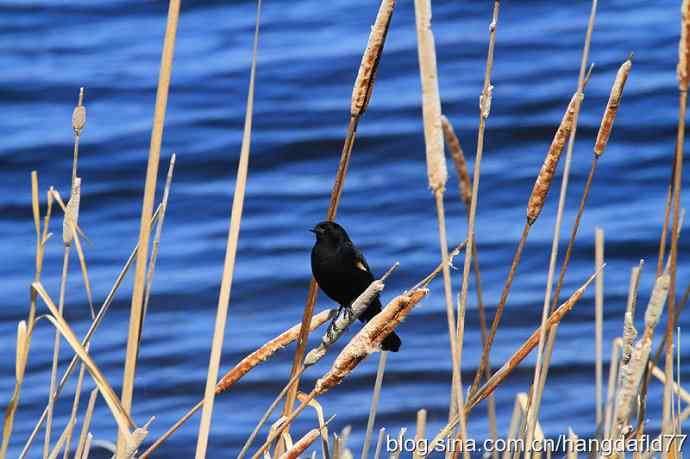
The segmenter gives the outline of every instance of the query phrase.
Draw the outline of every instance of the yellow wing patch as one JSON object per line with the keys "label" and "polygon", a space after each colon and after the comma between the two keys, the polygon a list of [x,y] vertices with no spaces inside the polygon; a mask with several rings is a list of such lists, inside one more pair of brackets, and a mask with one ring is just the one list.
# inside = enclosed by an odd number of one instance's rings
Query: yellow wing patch
{"label": "yellow wing patch", "polygon": [[366,267],[361,261],[357,261],[356,263],[356,267],[361,270],[366,272],[368,271]]}

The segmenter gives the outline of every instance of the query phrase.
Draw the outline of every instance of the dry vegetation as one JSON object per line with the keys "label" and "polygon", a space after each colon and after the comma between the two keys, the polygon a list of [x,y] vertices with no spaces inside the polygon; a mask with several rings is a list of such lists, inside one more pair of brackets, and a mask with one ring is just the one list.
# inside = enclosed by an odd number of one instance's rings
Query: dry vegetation
{"label": "dry vegetation", "polygon": [[[690,406],[690,395],[679,384],[674,349],[676,323],[690,292],[677,299],[678,240],[682,221],[680,195],[690,55],[690,0],[683,1],[678,65],[679,99],[678,133],[660,240],[655,283],[644,316],[644,328],[638,340],[635,315],[642,263],[632,268],[627,310],[622,320],[621,337],[613,340],[607,387],[604,395],[602,336],[604,245],[603,231],[597,231],[596,269],[590,278],[557,307],[583,213],[599,161],[603,158],[632,66],[632,55],[623,63],[612,81],[611,91],[593,147],[594,155],[555,285],[554,281],[569,171],[580,108],[591,69],[587,60],[597,4],[594,0],[585,37],[578,84],[553,137],[527,203],[526,220],[489,329],[481,288],[478,252],[474,231],[486,124],[490,114],[493,88],[491,79],[500,3],[495,1],[490,23],[484,83],[479,98],[478,139],[472,175],[450,119],[442,116],[430,0],[415,0],[422,110],[428,179],[438,220],[439,253],[428,257],[441,260],[437,268],[408,290],[398,294],[375,318],[358,330],[308,393],[299,392],[301,376],[320,359],[331,357],[328,351],[381,291],[397,263],[358,298],[350,310],[314,312],[317,287],[312,278],[302,321],[256,349],[219,379],[218,373],[229,305],[250,153],[254,86],[261,6],[258,2],[245,123],[205,391],[198,390],[201,400],[153,443],[147,436],[150,420],[143,424],[130,415],[141,333],[150,295],[176,156],[171,157],[161,203],[154,212],[155,193],[180,2],[171,0],[163,49],[138,240],[100,309],[94,309],[88,271],[81,242],[86,236],[78,224],[81,184],[78,169],[79,141],[86,122],[86,96],[82,88],[72,119],[74,135],[73,163],[70,194],[66,205],[56,189],[49,187],[42,207],[37,173],[31,173],[31,201],[36,237],[35,274],[31,286],[27,317],[17,325],[15,386],[5,411],[0,459],[6,458],[10,442],[25,442],[20,457],[27,457],[43,430],[42,458],[88,458],[93,437],[90,426],[95,404],[102,398],[118,426],[117,459],[154,457],[169,437],[198,411],[202,410],[196,448],[196,459],[206,458],[214,398],[222,395],[258,365],[269,365],[273,354],[296,341],[293,367],[285,385],[254,428],[237,457],[296,458],[308,453],[328,459],[353,457],[347,444],[350,428],[330,438],[319,396],[346,382],[359,363],[377,351],[383,338],[400,324],[427,295],[430,283],[442,272],[452,365],[449,414],[446,426],[433,436],[426,427],[427,412],[420,406],[414,439],[428,442],[427,452],[415,451],[414,458],[426,457],[435,445],[450,439],[466,440],[470,412],[486,401],[490,436],[498,439],[493,392],[535,348],[537,358],[532,387],[517,395],[512,420],[504,439],[527,439],[525,450],[504,457],[542,457],[529,448],[529,439],[544,439],[538,416],[559,323],[575,305],[596,278],[596,418],[593,428],[598,439],[641,438],[645,431],[647,391],[655,376],[664,386],[663,434],[681,433],[690,408],[681,409],[681,399]],[[546,204],[564,149],[566,153],[541,322],[523,343],[514,343],[516,351],[498,370],[491,371],[490,354],[530,230]],[[394,0],[382,0],[356,77],[346,134],[326,217],[335,219],[355,140],[356,128],[368,108],[395,5]],[[134,264],[134,284],[122,393],[118,395],[90,355],[90,343],[127,273]],[[14,418],[18,409],[34,330],[39,324],[56,328],[46,407],[27,440],[12,436]],[[75,248],[91,311],[91,326],[81,340],[63,317],[71,249]],[[466,397],[461,377],[463,342],[471,270],[475,280],[483,353]],[[449,149],[458,177],[461,198],[467,210],[467,240],[449,252],[443,196],[448,176],[444,147]],[[50,226],[54,217],[62,217],[63,267],[57,303],[41,283],[44,255],[50,236]],[[381,351],[361,458],[369,457],[387,354]],[[55,402],[78,367],[68,424],[53,433]],[[291,422],[311,406],[319,423],[307,432],[297,432],[294,443],[290,434]],[[451,274],[452,259],[465,250],[460,287],[454,290]],[[383,450],[385,428],[379,429],[373,457],[399,457],[407,452]],[[306,355],[308,334],[330,321],[319,346]],[[75,355],[59,377],[58,357],[63,339]],[[87,396],[82,392],[87,374],[98,386]],[[262,429],[284,400],[282,413],[266,432]],[[622,453],[598,451],[597,456],[622,458]],[[654,334],[664,336],[656,351],[652,350]],[[673,443],[663,457],[679,457]],[[663,315],[667,318],[665,330],[657,329]],[[567,436],[574,440],[578,435],[570,429]],[[83,410],[81,398],[89,398]]]}

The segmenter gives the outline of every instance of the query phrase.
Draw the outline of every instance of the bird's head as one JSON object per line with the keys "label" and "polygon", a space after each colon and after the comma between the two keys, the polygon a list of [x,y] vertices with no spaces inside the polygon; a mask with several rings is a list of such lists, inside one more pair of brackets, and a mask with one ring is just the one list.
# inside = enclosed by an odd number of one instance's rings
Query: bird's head
{"label": "bird's head", "polygon": [[349,241],[349,237],[346,231],[338,223],[327,221],[325,221],[318,224],[313,228],[309,230],[314,233],[318,242],[322,241],[336,244]]}

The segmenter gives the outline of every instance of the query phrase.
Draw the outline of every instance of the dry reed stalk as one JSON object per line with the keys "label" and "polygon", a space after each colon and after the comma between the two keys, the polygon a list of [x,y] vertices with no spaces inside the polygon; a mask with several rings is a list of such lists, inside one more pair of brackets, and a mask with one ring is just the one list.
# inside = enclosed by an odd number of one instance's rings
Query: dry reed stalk
{"label": "dry reed stalk", "polygon": [[91,391],[87,408],[82,421],[82,428],[76,450],[74,458],[77,459],[84,457],[84,449],[86,445],[87,440],[92,417],[95,404],[98,393],[98,389],[96,388]]}
{"label": "dry reed stalk", "polygon": [[[578,437],[573,430],[569,426],[568,431],[568,438],[571,444],[576,444],[578,440]],[[578,459],[578,453],[576,449],[574,448],[570,448],[567,453],[567,459]]]}
{"label": "dry reed stalk", "polygon": [[[464,335],[464,321],[469,285],[469,272],[471,260],[474,255],[474,232],[479,184],[484,146],[486,123],[490,113],[492,98],[493,86],[490,81],[493,67],[496,32],[500,7],[500,0],[495,0],[492,15],[492,19],[489,25],[489,40],[482,92],[479,99],[479,121],[474,169],[472,177],[472,189],[470,193],[470,201],[468,217],[467,234],[468,247],[465,254],[463,269],[462,283],[457,314],[458,318],[457,329],[458,340],[460,344],[459,355],[462,356],[462,346]],[[484,373],[488,367],[488,355],[485,360]],[[486,348],[488,341],[482,346]],[[458,413],[462,416],[462,409]],[[479,372],[478,377],[483,373]]]}
{"label": "dry reed stalk", "polygon": [[379,431],[379,433],[375,450],[374,459],[380,459],[380,454],[382,450],[382,447],[385,434],[385,427],[382,427]]}
{"label": "dry reed stalk", "polygon": [[65,443],[68,433],[72,431],[76,422],[74,419],[70,419],[67,425],[60,436],[54,448],[49,453],[46,457],[46,459],[56,459],[63,447]]}
{"label": "dry reed stalk", "polygon": [[[180,7],[180,0],[170,0],[157,89],[153,123],[148,158],[138,241],[140,249],[137,253],[134,284],[132,294],[126,355],[121,394],[123,407],[128,413],[131,411],[140,331],[146,271],[153,209],[163,133],[176,36]],[[122,459],[126,449],[124,432],[119,432],[117,446],[117,458]]]}
{"label": "dry reed stalk", "polygon": [[295,410],[287,418],[276,431],[270,434],[265,442],[253,455],[251,459],[258,459],[261,455],[287,428],[294,419],[307,407],[309,402],[318,396],[322,395],[343,381],[369,354],[378,350],[381,342],[409,315],[412,310],[428,293],[428,289],[421,289],[394,298],[385,308],[362,327],[338,355],[329,371],[316,381],[313,389]]}
{"label": "dry reed stalk", "polygon": [[381,392],[382,384],[388,352],[384,351],[380,353],[373,393],[367,424],[364,442],[361,455],[361,459],[367,459],[369,453],[371,437],[373,430],[376,415]]}
{"label": "dry reed stalk", "polygon": [[[376,74],[384,46],[388,28],[394,5],[394,0],[382,0],[370,37],[361,62],[353,89],[350,118],[328,206],[326,220],[331,221],[335,220],[354,143],[357,128],[360,118],[366,110],[372,95]],[[302,368],[309,332],[308,326],[312,316],[318,290],[316,280],[312,277],[303,314],[302,327],[290,375],[290,380],[294,380],[288,391],[283,414],[288,415],[292,410],[299,384],[300,372]]]}
{"label": "dry reed stalk", "polygon": [[665,371],[666,383],[664,387],[662,430],[664,434],[672,435],[672,415],[671,411],[672,397],[671,385],[673,378],[673,335],[676,321],[674,313],[676,297],[678,242],[680,223],[680,193],[682,185],[682,177],[688,85],[690,77],[690,0],[684,0],[681,7],[681,34],[679,42],[679,60],[677,68],[677,75],[679,83],[679,109],[676,145],[673,167],[673,222],[671,232],[670,267],[670,280],[668,296],[668,315],[666,331],[666,338]]}
{"label": "dry reed stalk", "polygon": [[[489,355],[510,291],[515,273],[520,262],[523,249],[529,232],[542,210],[556,170],[557,165],[566,142],[574,125],[575,116],[582,99],[581,93],[576,92],[572,97],[565,113],[555,134],[537,178],[528,202],[527,211],[527,219],[505,283],[503,289],[489,335],[483,349],[481,361],[470,390],[470,399],[478,388],[482,374],[488,366]],[[467,271],[469,266],[464,267]]]}
{"label": "dry reed stalk", "polygon": [[[420,409],[417,413],[416,425],[415,438],[415,444],[422,444],[426,439],[426,434],[427,412],[425,409]],[[417,449],[413,452],[413,459],[422,459],[422,457],[419,453]]]}
{"label": "dry reed stalk", "polygon": [[604,264],[604,230],[599,227],[595,229],[595,266],[599,273],[597,276],[595,286],[595,398],[596,410],[595,419],[596,425],[600,425],[602,421],[602,403],[603,371],[603,322],[604,280],[603,273],[600,269]]}
{"label": "dry reed stalk", "polygon": [[152,244],[152,248],[146,280],[143,303],[142,313],[140,321],[140,326],[137,349],[140,348],[144,325],[144,319],[147,313],[157,258],[159,249],[161,234],[168,202],[170,190],[176,158],[176,154],[174,152],[171,156],[165,182],[162,200],[160,206],[160,216],[156,225],[154,238]]}
{"label": "dry reed stalk", "polygon": [[[470,203],[471,199],[470,186],[470,178],[465,158],[458,138],[450,121],[444,116],[442,116],[442,123],[446,144],[450,150],[458,177],[461,200],[464,202],[468,218],[469,220]],[[476,245],[476,240],[472,247],[473,252],[472,257],[473,269],[475,277],[475,286],[479,316],[482,347],[486,341],[487,335],[487,325],[481,285],[481,277]],[[495,401],[492,395],[487,403],[489,429],[493,440],[497,440],[497,435],[495,409]],[[455,402],[451,401],[450,418],[454,413]],[[498,459],[498,452],[493,450],[492,455],[494,459]],[[491,376],[487,365],[485,373],[487,379]],[[452,391],[451,398],[455,398],[455,392]]]}
{"label": "dry reed stalk", "polygon": [[[247,356],[240,361],[219,380],[215,388],[215,395],[218,395],[229,390],[233,385],[259,364],[267,360],[277,352],[296,340],[300,332],[301,324],[296,324],[281,334],[267,342],[258,349]],[[139,459],[144,459],[148,457],[157,449],[194,414],[204,405],[202,400],[189,410],[162,435],[144,452],[139,457]],[[333,318],[337,312],[335,309],[330,309],[313,316],[309,329],[314,330]]]}
{"label": "dry reed stalk", "polygon": [[[675,381],[672,381],[672,387],[674,394],[676,394],[681,401],[682,399],[685,403],[690,404],[690,393],[681,386]],[[652,368],[652,375],[657,378],[664,385],[666,382],[665,374],[663,370],[656,366]]]}
{"label": "dry reed stalk", "polygon": [[[515,439],[518,433],[518,429],[520,425],[521,411],[519,398],[522,393],[518,393],[515,399],[514,405],[508,432],[506,439],[508,441]],[[511,455],[509,449],[506,448],[503,455],[503,459],[510,459]]]}
{"label": "dry reed stalk", "polygon": [[[82,362],[80,368],[74,395],[70,417],[70,422],[76,422],[77,418],[77,414],[79,406],[86,367]],[[71,442],[73,433],[73,429],[71,429],[67,434],[65,441],[65,445],[63,459],[68,459],[71,446]],[[89,353],[89,344],[84,348]],[[52,399],[52,392],[51,394],[50,393]]]}
{"label": "dry reed stalk", "polygon": [[[19,403],[32,336],[35,323],[37,296],[35,292],[31,289],[28,317],[23,327],[20,322],[18,329],[18,339],[15,376],[15,385],[10,399],[7,405],[3,422],[2,441],[0,448],[0,459],[5,459],[13,427],[14,419]],[[49,236],[48,229],[52,213],[52,195],[49,191],[47,198],[47,206],[42,229],[38,194],[39,194],[38,177],[36,171],[31,171],[31,193],[32,213],[36,237],[35,262],[35,269],[34,282],[40,281],[43,265],[43,259],[45,248],[45,244]]]}
{"label": "dry reed stalk", "polygon": [[[410,289],[410,291],[422,288],[427,288],[433,279],[442,271],[443,267],[443,261],[437,265],[437,267],[433,270],[424,278]],[[465,240],[454,248],[449,254],[448,266],[452,266],[452,263],[454,259],[460,252],[466,248],[467,241]]]}
{"label": "dry reed stalk", "polygon": [[[542,331],[540,326],[506,362],[500,369],[496,371],[488,381],[479,389],[475,395],[471,397],[465,406],[465,409],[468,413],[500,384],[534,348],[538,343],[541,331]],[[603,266],[594,274],[579,288],[555,311],[550,315],[546,325],[549,329],[561,321],[564,316],[572,309],[582,296],[587,288],[597,275],[603,268]]]}
{"label": "dry reed stalk", "polygon": [[197,440],[195,458],[200,459],[205,458],[211,422],[216,386],[229,305],[244,201],[251,141],[253,110],[255,78],[261,7],[261,0],[258,0],[250,71],[250,76],[240,156],[237,172],[235,189],[233,199],[225,258],[210,356],[200,425]]}
{"label": "dry reed stalk", "polygon": [[89,433],[86,440],[81,459],[88,459],[89,457],[92,442],[93,438],[93,434]]}
{"label": "dry reed stalk", "polygon": [[[612,345],[607,388],[603,426],[603,438],[609,438],[610,433],[610,429],[614,414],[613,411],[617,389],[616,383],[623,357],[621,351],[623,347],[623,339],[619,337],[613,340]],[[597,426],[597,431],[601,431],[601,425]]]}
{"label": "dry reed stalk", "polygon": [[403,442],[405,434],[406,434],[407,428],[404,427],[400,429],[397,439],[397,448],[391,452],[390,456],[388,457],[391,459],[399,459],[403,448]]}
{"label": "dry reed stalk", "polygon": [[[101,323],[111,304],[117,291],[121,285],[134,260],[138,249],[138,245],[136,245],[130,254],[128,259],[118,275],[98,312],[92,322],[85,336],[81,342],[82,346],[86,346]],[[19,457],[21,459],[25,458],[29,451],[35,439],[47,416],[47,405],[26,442],[24,447]],[[55,401],[60,394],[79,361],[78,355],[74,355],[62,377],[53,395]],[[157,220],[160,209],[160,205],[152,217],[154,222]],[[52,198],[52,192],[48,194]]]}
{"label": "dry reed stalk", "polygon": [[317,363],[320,359],[324,357],[329,347],[338,340],[349,327],[354,322],[362,315],[371,303],[379,296],[380,292],[384,289],[386,280],[399,265],[397,261],[381,278],[372,282],[355,300],[349,307],[339,309],[338,314],[334,315],[333,319],[326,332],[322,337],[321,342],[317,348],[311,350],[306,356],[304,362],[304,366],[308,367]]}
{"label": "dry reed stalk", "polygon": [[[70,219],[74,224],[78,223],[80,200],[80,192],[81,178],[74,176],[72,181],[70,197],[66,207],[66,211],[63,220],[63,230],[62,234],[63,244],[63,261],[60,285],[58,307],[60,314],[63,314],[66,287],[68,272],[70,250],[74,238],[70,223]],[[51,435],[53,412],[54,405],[52,395],[55,391],[58,366],[58,361],[60,350],[60,333],[56,328],[54,337],[49,389],[48,398],[48,408],[44,440],[43,458],[46,459],[50,454],[51,448]],[[75,139],[75,156],[78,147]],[[75,136],[78,140],[79,137],[75,129]]]}

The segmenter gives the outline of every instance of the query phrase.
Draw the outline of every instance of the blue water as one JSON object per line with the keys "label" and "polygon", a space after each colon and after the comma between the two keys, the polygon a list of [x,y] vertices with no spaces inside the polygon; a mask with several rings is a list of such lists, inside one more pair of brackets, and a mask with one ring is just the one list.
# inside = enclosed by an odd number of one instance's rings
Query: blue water
{"label": "blue water", "polygon": [[[41,190],[54,185],[65,197],[69,191],[72,139],[70,117],[80,86],[86,87],[87,123],[82,139],[79,173],[83,180],[80,224],[91,240],[85,247],[96,303],[100,304],[136,241],[167,4],[116,0],[98,2],[16,1],[0,1],[0,101],[3,115],[0,124],[0,249],[6,262],[0,264],[0,345],[7,351],[0,363],[0,407],[5,405],[13,389],[16,323],[27,314],[28,287],[33,277],[34,237],[30,203],[30,170],[37,169]],[[291,3],[265,1],[258,58],[254,126],[247,192],[221,370],[226,370],[257,346],[300,320],[310,275],[308,254],[314,240],[307,229],[324,217],[348,117],[351,87],[378,3],[310,0]],[[159,435],[201,397],[206,374],[244,116],[255,8],[254,2],[183,1],[162,151],[161,174],[172,152],[177,152],[177,163],[137,374],[133,418],[140,424],[155,415],[150,441]],[[621,333],[630,268],[642,258],[647,262],[641,282],[640,311],[646,303],[652,282],[677,122],[676,60],[679,23],[679,2],[602,1],[592,40],[591,60],[596,64],[582,107],[563,228],[564,248],[591,159],[593,142],[617,67],[632,50],[636,56],[610,143],[599,165],[562,296],[568,295],[593,272],[594,228],[606,229],[605,317],[604,340],[607,362],[612,339]],[[487,130],[476,225],[485,299],[492,315],[523,224],[527,198],[554,131],[576,85],[590,3],[534,1],[502,4],[497,35],[493,104]],[[398,2],[368,113],[361,121],[338,217],[379,275],[396,260],[402,263],[382,294],[386,301],[423,277],[439,260],[436,213],[426,180],[413,2]],[[403,425],[413,431],[416,410],[427,408],[431,436],[445,424],[451,371],[442,285],[436,281],[430,296],[399,329],[404,343],[400,353],[389,356],[377,423],[396,433]],[[433,2],[443,111],[453,122],[470,161],[474,156],[491,2]],[[594,432],[594,287],[562,323],[540,417],[547,435],[559,435],[570,426],[583,438]],[[492,355],[494,364],[504,361],[540,320],[558,193],[557,183],[529,238]],[[244,378],[231,392],[217,399],[208,457],[233,456],[288,376],[293,352],[292,346]],[[353,426],[350,445],[357,454],[361,446],[378,357],[362,362],[349,380],[320,399],[327,416],[337,414],[330,430]],[[46,401],[53,334],[47,321],[38,322],[10,451],[16,457]],[[119,393],[123,368],[132,279],[128,278],[92,344],[91,354]],[[516,393],[529,389],[534,359],[527,360],[496,392],[500,433],[506,432]],[[71,264],[65,315],[79,334],[88,326],[88,305],[75,256]],[[477,307],[471,291],[464,346],[463,381],[471,380],[480,355]],[[54,220],[42,281],[52,296],[57,297],[62,252],[59,220]],[[464,239],[467,225],[452,170],[445,201],[450,243]],[[156,457],[192,457],[198,426],[196,417],[170,439]],[[96,439],[113,440],[115,423],[101,399],[91,427]],[[486,408],[480,407],[470,417],[469,433],[478,439],[487,436]],[[654,384],[649,403],[650,430],[658,429],[661,409],[659,384]],[[678,279],[681,292],[688,282],[687,237],[682,237]],[[67,401],[57,407],[56,428],[59,433],[68,416]],[[325,370],[332,357],[306,375],[304,390]],[[296,434],[315,424],[309,411],[297,425]],[[321,294],[317,309],[328,307],[331,302]],[[453,274],[454,289],[459,289],[460,271]],[[39,457],[42,434],[31,456]],[[71,354],[62,352],[63,366]]]}

